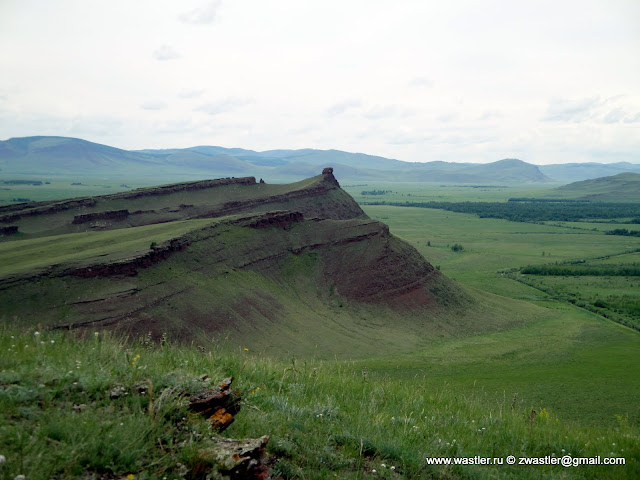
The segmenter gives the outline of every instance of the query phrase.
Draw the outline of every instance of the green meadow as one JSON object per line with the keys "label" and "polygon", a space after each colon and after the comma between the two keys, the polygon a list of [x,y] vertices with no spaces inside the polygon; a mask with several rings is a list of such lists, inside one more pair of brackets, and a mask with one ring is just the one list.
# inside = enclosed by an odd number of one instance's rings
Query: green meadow
{"label": "green meadow", "polygon": [[[393,372],[399,376],[423,375],[433,381],[446,381],[464,391],[479,391],[494,401],[517,392],[525,395],[530,403],[543,405],[565,419],[575,422],[615,423],[616,415],[626,415],[637,426],[640,413],[633,400],[640,388],[640,369],[633,359],[640,346],[639,334],[585,309],[537,284],[535,279],[525,283],[515,281],[507,272],[525,265],[545,264],[592,258],[594,263],[608,262],[633,263],[639,253],[623,253],[640,249],[638,238],[605,235],[601,232],[577,231],[561,227],[480,218],[476,216],[433,209],[363,205],[367,214],[389,224],[392,232],[413,244],[423,256],[448,276],[473,289],[525,301],[544,309],[544,318],[510,330],[489,335],[445,342],[417,354],[368,362],[383,372]],[[558,290],[574,290],[584,297],[632,296],[637,299],[640,283],[636,277],[544,277],[543,283]],[[463,250],[455,252],[450,248],[455,244],[463,245]]]}

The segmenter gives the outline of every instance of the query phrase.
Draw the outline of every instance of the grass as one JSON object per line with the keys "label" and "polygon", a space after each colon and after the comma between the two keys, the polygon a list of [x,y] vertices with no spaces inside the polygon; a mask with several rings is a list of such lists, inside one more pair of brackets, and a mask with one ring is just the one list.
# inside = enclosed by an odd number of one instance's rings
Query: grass
{"label": "grass", "polygon": [[[189,478],[189,472],[197,463],[197,450],[208,445],[213,435],[205,421],[186,412],[186,398],[208,384],[199,380],[204,373],[215,379],[235,375],[234,385],[243,398],[242,409],[231,428],[222,435],[238,438],[271,435],[268,450],[273,457],[272,473],[286,479],[439,478],[477,479],[482,478],[636,478],[640,471],[639,431],[622,416],[614,427],[576,426],[559,419],[554,413],[520,397],[514,403],[512,393],[489,405],[481,392],[462,392],[447,381],[380,374],[371,369],[365,376],[361,364],[345,361],[294,360],[281,362],[246,351],[229,353],[219,345],[208,345],[204,352],[194,347],[149,342],[147,338],[126,341],[104,333],[78,338],[58,333],[4,329],[0,335],[0,453],[7,461],[0,465],[0,478],[100,478]],[[626,466],[583,466],[567,469],[560,466],[430,466],[426,457],[505,457],[511,454],[517,456],[623,457]],[[153,384],[153,395],[137,393],[136,384]],[[128,394],[112,399],[110,392],[118,386]]]}
{"label": "grass", "polygon": [[164,242],[212,222],[211,219],[172,222],[106,231],[84,232],[58,235],[29,239],[10,240],[0,243],[0,277],[22,273],[52,265],[77,265],[107,262],[131,257],[148,252],[153,241],[159,245]]}
{"label": "grass", "polygon": [[[442,341],[419,352],[363,361],[374,375],[410,379],[419,378],[435,387],[444,383],[461,394],[471,394],[482,396],[488,404],[498,403],[517,392],[523,404],[547,409],[562,420],[576,424],[616,425],[618,415],[624,415],[631,424],[640,425],[640,410],[634,400],[635,393],[640,387],[640,370],[634,360],[640,341],[637,334],[631,330],[613,325],[595,315],[569,306],[560,308],[556,306],[555,313],[548,312],[547,317],[504,331]],[[601,390],[606,384],[606,394]]]}

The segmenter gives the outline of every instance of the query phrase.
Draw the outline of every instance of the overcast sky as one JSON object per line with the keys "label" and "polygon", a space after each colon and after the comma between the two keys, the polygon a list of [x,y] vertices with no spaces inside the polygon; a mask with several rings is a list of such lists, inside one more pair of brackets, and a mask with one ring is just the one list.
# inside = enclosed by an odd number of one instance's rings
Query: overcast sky
{"label": "overcast sky", "polygon": [[640,163],[640,0],[495,0],[491,1],[423,0],[181,0],[0,0],[0,139],[37,135],[73,136],[126,149],[185,147],[211,145],[259,150],[301,148],[339,149],[411,161],[489,162],[510,157],[538,164],[590,161]]}

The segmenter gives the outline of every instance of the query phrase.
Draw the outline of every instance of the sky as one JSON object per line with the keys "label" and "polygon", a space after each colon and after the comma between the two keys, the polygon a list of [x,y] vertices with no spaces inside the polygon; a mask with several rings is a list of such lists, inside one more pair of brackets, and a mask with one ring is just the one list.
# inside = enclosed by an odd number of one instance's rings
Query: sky
{"label": "sky", "polygon": [[0,0],[0,138],[51,135],[76,137],[125,149],[166,148],[212,145],[258,150],[312,148],[360,152],[408,161],[492,162],[504,158],[517,158],[535,164],[626,161],[640,163],[640,0],[487,0],[481,1],[447,0],[213,0]]}

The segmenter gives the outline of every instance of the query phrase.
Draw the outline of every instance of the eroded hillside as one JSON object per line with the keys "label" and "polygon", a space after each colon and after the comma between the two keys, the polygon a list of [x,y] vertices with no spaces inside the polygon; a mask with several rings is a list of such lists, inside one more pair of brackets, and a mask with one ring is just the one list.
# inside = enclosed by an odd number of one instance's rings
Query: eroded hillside
{"label": "eroded hillside", "polygon": [[322,175],[291,185],[267,185],[252,177],[177,184],[106,196],[6,207],[0,212],[2,225],[16,232],[0,237],[0,303],[5,321],[59,328],[116,328],[137,334],[168,335],[193,340],[202,335],[228,339],[230,343],[273,351],[316,351],[320,355],[371,353],[382,348],[411,349],[430,337],[453,333],[463,327],[467,331],[483,330],[483,318],[473,311],[474,301],[463,290],[432,267],[412,246],[390,234],[386,225],[368,218],[338,183],[329,168]]}

